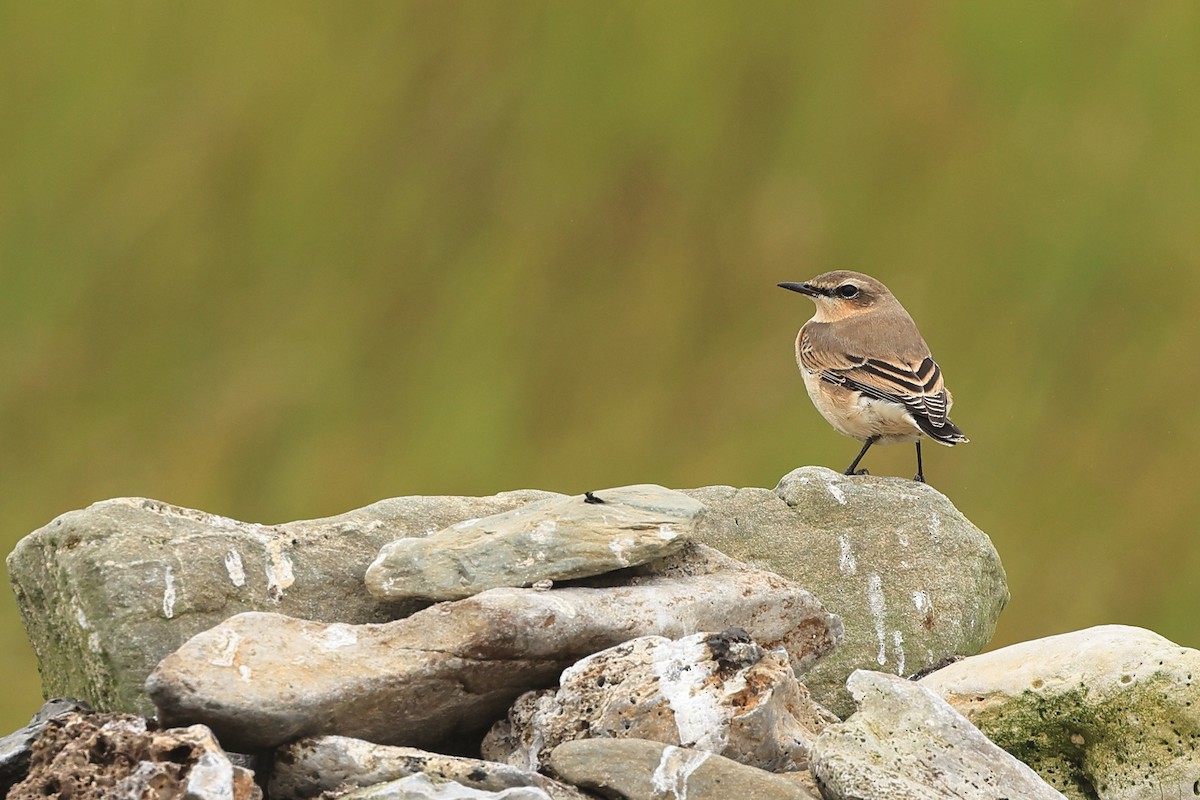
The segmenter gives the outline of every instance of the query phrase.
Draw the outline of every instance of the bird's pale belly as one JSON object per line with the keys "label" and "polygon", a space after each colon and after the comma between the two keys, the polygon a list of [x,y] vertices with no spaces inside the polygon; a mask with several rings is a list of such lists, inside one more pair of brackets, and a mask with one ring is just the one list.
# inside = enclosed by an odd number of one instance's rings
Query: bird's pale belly
{"label": "bird's pale belly", "polygon": [[923,434],[906,409],[898,403],[866,397],[857,392],[823,380],[815,373],[802,369],[803,378],[811,400],[821,415],[840,433],[863,442],[873,436],[878,436],[877,444],[888,444],[916,442]]}

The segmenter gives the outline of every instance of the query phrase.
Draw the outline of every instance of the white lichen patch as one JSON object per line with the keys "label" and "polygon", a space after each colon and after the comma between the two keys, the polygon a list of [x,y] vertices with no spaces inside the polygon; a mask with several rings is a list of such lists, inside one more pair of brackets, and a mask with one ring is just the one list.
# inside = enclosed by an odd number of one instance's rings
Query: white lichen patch
{"label": "white lichen patch", "polygon": [[654,649],[652,666],[658,681],[660,691],[673,713],[680,743],[716,753],[722,752],[727,746],[732,709],[722,702],[719,693],[705,687],[715,663],[708,656],[706,644],[702,637],[694,636],[677,642],[665,641]]}
{"label": "white lichen patch", "polygon": [[887,661],[886,652],[885,613],[886,609],[881,576],[877,574],[873,574],[868,577],[867,588],[867,598],[878,641],[877,663],[881,666],[885,665]]}
{"label": "white lichen patch", "polygon": [[167,566],[165,572],[165,576],[164,580],[165,584],[162,602],[162,610],[165,618],[170,619],[174,617],[174,606],[177,598],[173,570],[172,566]]}
{"label": "white lichen patch", "polygon": [[244,586],[246,577],[244,567],[239,552],[232,547],[226,554],[224,558],[224,564],[232,584],[236,587],[240,587]]}
{"label": "white lichen patch", "polygon": [[840,534],[838,539],[839,543],[839,569],[844,574],[854,575],[857,571],[857,562],[851,548],[851,543],[848,534]]}
{"label": "white lichen patch", "polygon": [[691,775],[711,756],[709,752],[682,749],[671,744],[664,748],[659,764],[650,778],[655,797],[679,800],[686,800],[688,785]]}
{"label": "white lichen patch", "polygon": [[912,592],[912,599],[915,607],[918,612],[923,613],[928,609],[931,608],[931,604],[929,596],[926,592],[919,590]]}
{"label": "white lichen patch", "polygon": [[343,623],[331,623],[322,630],[309,636],[309,637],[318,648],[328,651],[340,649],[357,644],[357,633],[354,626]]}
{"label": "white lichen patch", "polygon": [[272,539],[266,543],[266,557],[265,570],[267,581],[267,595],[270,600],[277,602],[282,598],[283,592],[294,583],[293,565],[289,555],[283,551],[283,543],[277,539]]}
{"label": "white lichen patch", "polygon": [[238,665],[238,672],[242,681],[248,682],[252,676],[252,671],[251,667],[245,664]]}
{"label": "white lichen patch", "polygon": [[827,488],[829,492],[840,505],[847,505],[847,500],[845,494],[837,484],[832,483],[828,483]]}
{"label": "white lichen patch", "polygon": [[896,674],[905,678],[905,660],[904,641],[902,632],[898,629],[893,631],[892,637],[894,652],[896,654],[897,662]]}

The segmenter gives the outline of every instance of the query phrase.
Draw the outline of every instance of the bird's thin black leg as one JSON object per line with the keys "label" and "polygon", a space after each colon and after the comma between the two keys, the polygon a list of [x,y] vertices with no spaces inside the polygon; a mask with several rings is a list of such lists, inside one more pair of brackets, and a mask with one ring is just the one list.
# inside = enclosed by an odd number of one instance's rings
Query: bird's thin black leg
{"label": "bird's thin black leg", "polygon": [[846,470],[844,474],[849,475],[855,475],[868,474],[865,469],[858,472],[854,471],[868,450],[878,439],[878,435],[867,438],[863,447],[857,456]]}
{"label": "bird's thin black leg", "polygon": [[916,448],[917,464],[918,468],[916,476],[914,478],[915,481],[925,483],[923,472],[921,444],[919,438],[916,442]]}

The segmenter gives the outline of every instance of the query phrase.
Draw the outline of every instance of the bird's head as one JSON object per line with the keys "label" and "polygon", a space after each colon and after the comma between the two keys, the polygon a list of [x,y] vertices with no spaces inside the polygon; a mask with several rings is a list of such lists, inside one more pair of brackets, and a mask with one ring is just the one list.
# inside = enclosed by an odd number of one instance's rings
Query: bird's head
{"label": "bird's head", "polygon": [[891,292],[881,282],[862,273],[844,270],[839,270],[821,274],[810,280],[802,283],[788,282],[778,283],[780,287],[804,294],[812,298],[816,305],[816,313],[813,319],[818,322],[833,322],[897,303]]}

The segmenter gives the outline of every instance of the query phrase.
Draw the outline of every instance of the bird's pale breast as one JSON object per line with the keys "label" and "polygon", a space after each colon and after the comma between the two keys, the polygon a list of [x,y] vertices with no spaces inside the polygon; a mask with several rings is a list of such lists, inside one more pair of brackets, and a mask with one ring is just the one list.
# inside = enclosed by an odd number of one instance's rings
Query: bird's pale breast
{"label": "bird's pale breast", "polygon": [[818,374],[801,367],[801,372],[809,395],[815,407],[831,426],[844,435],[862,441],[874,436],[880,437],[877,443],[886,444],[913,442],[921,437],[921,431],[906,408],[898,403],[866,397],[859,392],[822,380]]}

